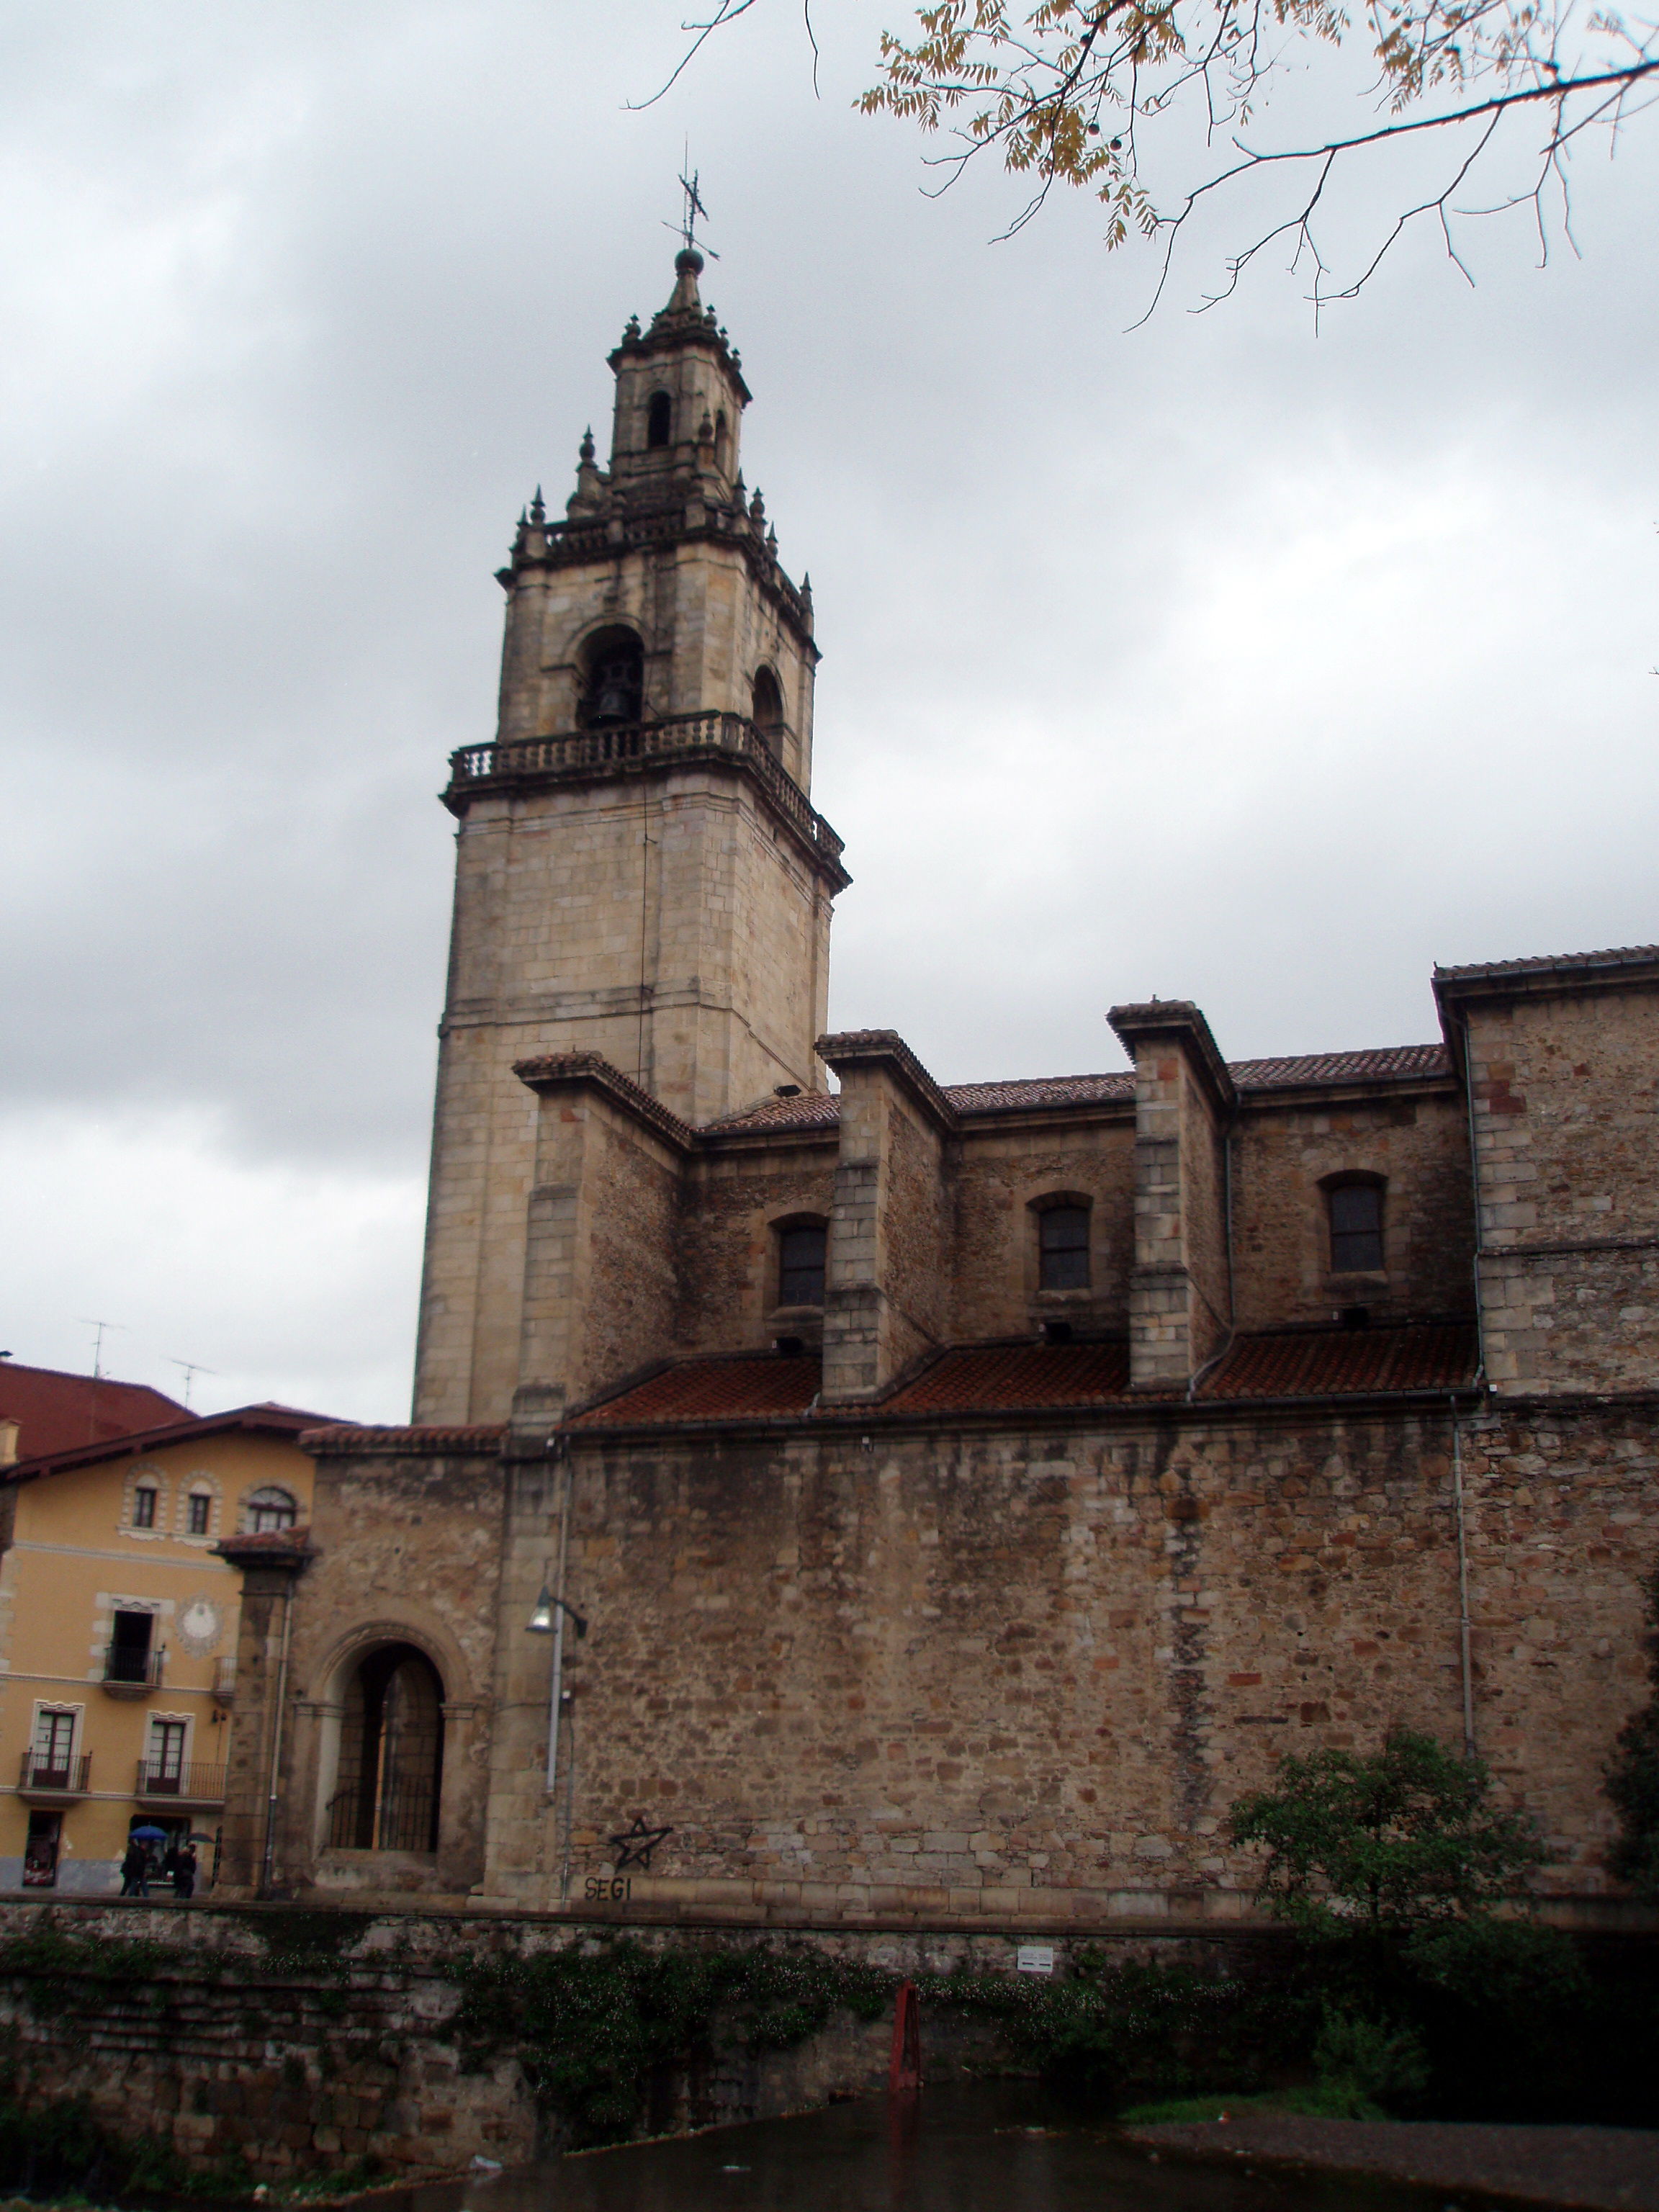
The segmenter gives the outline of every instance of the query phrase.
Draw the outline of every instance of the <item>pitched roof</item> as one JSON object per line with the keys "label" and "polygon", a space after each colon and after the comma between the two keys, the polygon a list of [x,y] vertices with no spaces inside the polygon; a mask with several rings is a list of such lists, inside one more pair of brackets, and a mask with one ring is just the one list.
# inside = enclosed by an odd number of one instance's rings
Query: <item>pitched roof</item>
{"label": "pitched roof", "polygon": [[149,1386],[30,1366],[7,1360],[0,1363],[0,1417],[19,1424],[18,1454],[33,1458],[110,1440],[167,1423],[191,1419],[187,1407]]}
{"label": "pitched roof", "polygon": [[[1303,1086],[1448,1077],[1453,1071],[1445,1045],[1435,1043],[1341,1052],[1273,1056],[1227,1063],[1228,1071],[1239,1091],[1250,1093]],[[959,1116],[975,1115],[1133,1101],[1133,1071],[1127,1071],[940,1086],[944,1098]],[[744,1130],[828,1128],[837,1125],[840,1103],[836,1093],[803,1093],[789,1097],[774,1097],[706,1125],[707,1133],[717,1134]]]}
{"label": "pitched roof", "polygon": [[108,1458],[157,1450],[179,1442],[202,1439],[231,1431],[275,1436],[298,1441],[303,1431],[317,1427],[325,1417],[267,1401],[210,1416],[190,1416],[161,1425],[121,1433],[93,1443],[23,1459],[0,1470],[0,1482],[27,1479],[100,1462]]}
{"label": "pitched roof", "polygon": [[[1287,1329],[1241,1337],[1195,1393],[1204,1403],[1326,1397],[1459,1388],[1473,1381],[1479,1354],[1473,1321],[1412,1323],[1364,1329]],[[1139,1402],[1155,1394],[1132,1393],[1127,1338],[1057,1345],[1023,1342],[949,1347],[867,1414],[998,1413]],[[571,1426],[589,1429],[680,1422],[785,1419],[805,1415],[820,1388],[821,1365],[816,1355],[723,1355],[681,1360],[574,1419]],[[860,1409],[825,1408],[825,1417],[860,1418]],[[1180,1401],[1185,1389],[1176,1385],[1168,1395]]]}
{"label": "pitched roof", "polygon": [[1471,1383],[1478,1364],[1477,1330],[1473,1320],[1355,1329],[1292,1330],[1265,1333],[1239,1339],[1219,1365],[1199,1387],[1196,1395],[1203,1401],[1305,1397],[1455,1388]]}
{"label": "pitched roof", "polygon": [[1659,960],[1659,945],[1607,949],[1579,954],[1522,957],[1492,963],[1443,967],[1437,965],[1433,972],[1437,981],[1554,973],[1602,968],[1645,965]]}
{"label": "pitched roof", "polygon": [[1109,1403],[1127,1398],[1130,1381],[1129,1347],[1127,1339],[1055,1346],[1028,1344],[947,1349],[915,1379],[883,1403],[882,1412],[915,1413],[992,1411]]}
{"label": "pitched roof", "polygon": [[721,1356],[692,1359],[677,1364],[575,1418],[571,1425],[584,1428],[654,1422],[786,1417],[805,1413],[821,1386],[821,1363],[816,1356],[803,1353]]}

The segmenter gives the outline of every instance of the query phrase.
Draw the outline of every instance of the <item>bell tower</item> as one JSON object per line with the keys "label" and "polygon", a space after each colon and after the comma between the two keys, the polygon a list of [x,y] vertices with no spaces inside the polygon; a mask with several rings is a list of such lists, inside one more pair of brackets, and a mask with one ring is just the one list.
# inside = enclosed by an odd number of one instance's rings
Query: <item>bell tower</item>
{"label": "bell tower", "polygon": [[507,608],[495,739],[456,751],[444,800],[459,823],[448,985],[441,1040],[414,1413],[417,1424],[506,1419],[518,1374],[527,1195],[534,1174],[533,1099],[512,1073],[514,1061],[554,1054],[596,1053],[688,1125],[703,1125],[788,1085],[825,1088],[813,1041],[825,1030],[830,902],[848,881],[839,839],[809,803],[816,649],[810,586],[785,574],[759,490],[748,495],[739,465],[741,417],[750,398],[738,356],[698,293],[703,258],[690,245],[676,257],[674,291],[647,329],[631,319],[610,360],[616,392],[608,469],[586,434],[564,521],[550,521],[539,492],[520,520],[502,583]]}

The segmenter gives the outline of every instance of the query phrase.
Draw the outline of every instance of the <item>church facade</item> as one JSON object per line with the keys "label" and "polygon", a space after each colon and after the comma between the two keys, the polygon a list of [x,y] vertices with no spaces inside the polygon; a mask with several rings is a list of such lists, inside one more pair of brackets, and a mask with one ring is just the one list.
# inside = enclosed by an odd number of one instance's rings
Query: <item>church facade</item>
{"label": "church facade", "polygon": [[942,1087],[892,1031],[825,1032],[830,911],[847,878],[840,839],[811,805],[814,611],[739,469],[742,363],[701,301],[690,247],[665,310],[619,343],[609,467],[586,438],[564,520],[528,508],[513,545],[498,735],[451,762],[459,854],[412,1425],[318,1431],[312,1526],[225,1546],[246,1582],[224,1875],[242,1891],[700,1920],[1076,1931],[1244,1917],[1254,1874],[1227,1842],[1227,1808],[1289,1752],[1374,1744],[1398,1723],[1479,1752],[1553,1851],[1540,1885],[1580,1915],[1615,1912],[1601,1770],[1644,1685],[1640,1581],[1659,1558],[1655,1415],[1659,1409],[1659,947],[1437,970],[1441,1038],[1410,1048],[1229,1062],[1194,1005],[1162,999],[1111,1010],[1125,1073]]}

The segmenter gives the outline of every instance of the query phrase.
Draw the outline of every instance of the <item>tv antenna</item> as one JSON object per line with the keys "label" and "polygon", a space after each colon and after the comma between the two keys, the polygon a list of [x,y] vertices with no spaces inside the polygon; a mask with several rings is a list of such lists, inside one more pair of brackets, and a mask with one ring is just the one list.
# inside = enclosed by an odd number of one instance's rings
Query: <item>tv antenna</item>
{"label": "tv antenna", "polygon": [[168,1362],[179,1367],[184,1372],[183,1401],[186,1411],[191,1410],[191,1391],[194,1377],[199,1374],[217,1375],[221,1370],[215,1370],[200,1363],[196,1363],[173,1358]]}
{"label": "tv antenna", "polygon": [[704,241],[700,246],[696,235],[696,224],[699,216],[707,221],[707,210],[699,192],[700,172],[690,169],[688,139],[683,158],[684,166],[678,179],[685,199],[681,222],[663,226],[679,232],[685,252],[697,251],[712,259],[721,258]]}
{"label": "tv antenna", "polygon": [[92,1443],[96,1438],[97,1386],[103,1378],[101,1362],[102,1344],[106,1332],[121,1330],[125,1326],[106,1319],[82,1316],[83,1325],[93,1326],[95,1331],[92,1377],[93,1387],[88,1396],[88,1443]]}

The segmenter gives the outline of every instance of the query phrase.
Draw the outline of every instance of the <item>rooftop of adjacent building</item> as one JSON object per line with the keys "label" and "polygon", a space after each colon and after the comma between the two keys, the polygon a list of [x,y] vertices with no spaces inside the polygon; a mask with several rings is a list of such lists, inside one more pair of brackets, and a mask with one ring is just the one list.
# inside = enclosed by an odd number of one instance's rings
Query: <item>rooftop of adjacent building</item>
{"label": "rooftop of adjacent building", "polygon": [[[329,1423],[329,1417],[269,1401],[227,1410],[217,1414],[196,1416],[155,1392],[144,1394],[178,1418],[157,1423],[152,1410],[143,1425],[115,1430],[92,1440],[19,1456],[15,1462],[0,1468],[0,1486],[96,1464],[114,1458],[150,1454],[182,1442],[198,1442],[230,1434],[260,1435],[293,1442],[305,1431]],[[100,1383],[100,1388],[118,1388],[144,1393],[144,1386],[112,1386]]]}
{"label": "rooftop of adjacent building", "polygon": [[192,1419],[188,1408],[150,1386],[23,1364],[7,1358],[0,1364],[0,1424],[15,1424],[17,1434],[13,1449],[18,1458],[33,1458],[89,1446],[100,1446],[134,1432]]}

